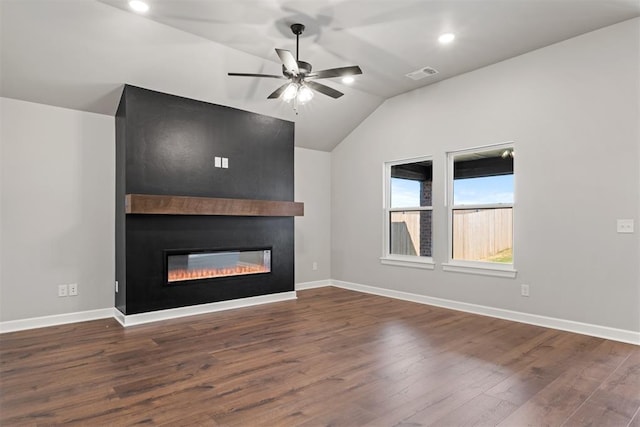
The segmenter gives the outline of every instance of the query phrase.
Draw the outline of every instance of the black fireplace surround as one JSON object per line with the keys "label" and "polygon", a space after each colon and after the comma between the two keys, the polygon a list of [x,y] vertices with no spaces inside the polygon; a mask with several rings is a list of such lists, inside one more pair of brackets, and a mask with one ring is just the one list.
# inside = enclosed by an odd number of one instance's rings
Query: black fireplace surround
{"label": "black fireplace surround", "polygon": [[[294,123],[232,108],[193,100],[126,85],[116,115],[116,278],[119,287],[115,295],[116,308],[125,315],[247,297],[294,291],[294,217],[260,216],[125,214],[125,194],[144,194],[284,201],[293,201]],[[167,282],[167,254],[176,253],[231,250],[262,247],[270,250],[270,271],[260,274],[234,275],[185,281],[179,284]],[[229,168],[214,167],[214,157],[228,158]]]}

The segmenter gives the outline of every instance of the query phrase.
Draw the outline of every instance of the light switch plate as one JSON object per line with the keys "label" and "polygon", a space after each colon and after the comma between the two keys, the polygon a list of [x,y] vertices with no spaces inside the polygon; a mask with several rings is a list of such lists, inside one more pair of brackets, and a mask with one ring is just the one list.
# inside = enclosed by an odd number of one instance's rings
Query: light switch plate
{"label": "light switch plate", "polygon": [[222,168],[228,168],[228,158],[222,158]]}
{"label": "light switch plate", "polygon": [[214,160],[214,165],[217,169],[218,168],[222,167],[222,161],[221,157],[216,156]]}
{"label": "light switch plate", "polygon": [[617,232],[620,233],[634,233],[634,220],[632,219],[618,219],[617,222]]}

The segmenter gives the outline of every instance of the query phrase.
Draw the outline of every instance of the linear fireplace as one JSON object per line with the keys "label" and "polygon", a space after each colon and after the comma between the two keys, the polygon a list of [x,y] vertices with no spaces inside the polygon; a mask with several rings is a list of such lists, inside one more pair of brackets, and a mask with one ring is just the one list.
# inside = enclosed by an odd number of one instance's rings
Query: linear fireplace
{"label": "linear fireplace", "polygon": [[259,249],[219,250],[171,251],[166,251],[166,283],[170,285],[175,284],[180,284],[193,281],[233,276],[241,276],[268,273],[271,271],[271,248],[263,248]]}

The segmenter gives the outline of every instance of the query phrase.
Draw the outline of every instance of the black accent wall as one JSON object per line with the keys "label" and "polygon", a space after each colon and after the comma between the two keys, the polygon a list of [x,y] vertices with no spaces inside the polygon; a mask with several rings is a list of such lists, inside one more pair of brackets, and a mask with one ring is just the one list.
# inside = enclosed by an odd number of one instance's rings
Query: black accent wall
{"label": "black accent wall", "polygon": [[[294,191],[294,123],[232,108],[193,100],[126,85],[123,92],[116,118],[116,277],[120,285],[115,297],[117,307],[124,315],[294,290],[294,221],[292,217],[252,217],[124,214],[124,199],[126,194],[148,194],[293,201]],[[267,274],[219,278],[178,285],[167,285],[164,275],[164,250],[252,248],[272,247],[272,272]],[[229,158],[229,169],[214,168],[215,156]]]}

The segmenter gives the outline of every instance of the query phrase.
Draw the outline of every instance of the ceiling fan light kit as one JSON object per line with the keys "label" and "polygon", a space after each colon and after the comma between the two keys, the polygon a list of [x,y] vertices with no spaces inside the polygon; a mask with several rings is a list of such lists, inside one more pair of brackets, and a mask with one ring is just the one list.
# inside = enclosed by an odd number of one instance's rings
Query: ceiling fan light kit
{"label": "ceiling fan light kit", "polygon": [[304,105],[312,99],[314,95],[313,91],[307,86],[303,84],[292,82],[287,85],[282,95],[283,100],[288,103],[292,101],[294,102],[294,109],[298,110],[297,109],[297,105]]}
{"label": "ceiling fan light kit", "polygon": [[294,111],[298,114],[297,107],[310,101],[314,96],[314,91],[336,99],[344,95],[343,93],[330,87],[314,81],[318,79],[353,76],[363,73],[359,66],[351,66],[329,69],[313,72],[311,64],[307,62],[299,60],[299,36],[304,32],[305,26],[299,23],[291,24],[291,31],[296,37],[296,54],[295,59],[290,51],[282,49],[275,49],[282,64],[282,76],[267,74],[241,73],[228,73],[229,76],[256,77],[267,78],[286,79],[290,81],[279,87],[266,98],[271,99],[281,99],[288,103],[293,102]]}
{"label": "ceiling fan light kit", "polygon": [[289,102],[293,100],[297,95],[298,89],[298,85],[295,83],[290,83],[285,90],[282,95],[282,97],[284,101]]}

